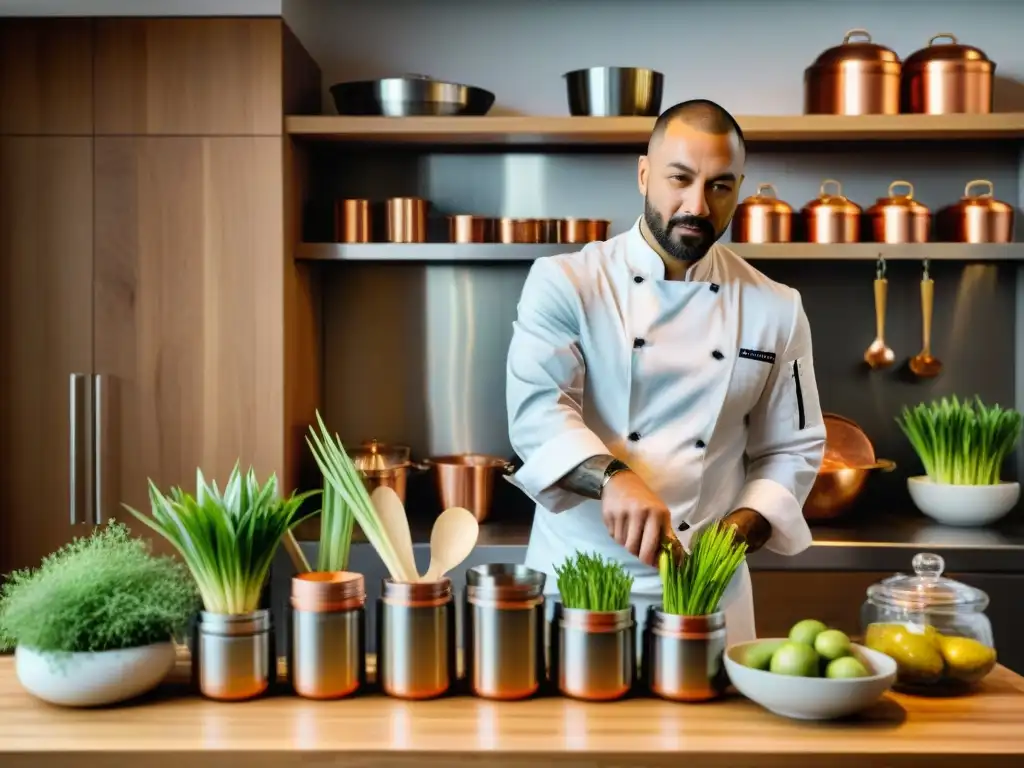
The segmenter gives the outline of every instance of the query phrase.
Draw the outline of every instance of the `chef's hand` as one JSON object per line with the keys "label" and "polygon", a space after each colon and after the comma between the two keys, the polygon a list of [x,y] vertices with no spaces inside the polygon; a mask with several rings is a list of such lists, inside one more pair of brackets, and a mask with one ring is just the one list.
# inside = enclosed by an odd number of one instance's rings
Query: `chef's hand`
{"label": "chef's hand", "polygon": [[601,499],[603,520],[611,536],[644,563],[652,566],[656,565],[663,535],[673,536],[669,509],[638,475],[631,471],[623,471],[615,474],[608,482],[603,490]]}
{"label": "chef's hand", "polygon": [[740,508],[730,513],[723,519],[722,524],[727,526],[731,525],[735,527],[736,537],[745,541],[748,546],[747,552],[752,553],[762,548],[771,536],[772,532],[771,524],[757,511],[747,508]]}

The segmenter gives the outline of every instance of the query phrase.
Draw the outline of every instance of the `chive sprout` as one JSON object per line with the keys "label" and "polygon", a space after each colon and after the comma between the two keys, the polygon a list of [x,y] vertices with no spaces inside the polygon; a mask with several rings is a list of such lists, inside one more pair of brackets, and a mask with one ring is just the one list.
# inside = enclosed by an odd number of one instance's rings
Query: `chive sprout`
{"label": "chive sprout", "polygon": [[723,595],[735,573],[744,560],[747,549],[747,543],[736,538],[734,526],[715,523],[700,531],[694,536],[692,550],[680,563],[676,562],[670,547],[664,545],[659,556],[659,567],[663,588],[663,613],[686,616],[705,616],[718,612]]}
{"label": "chive sprout", "polygon": [[561,567],[555,567],[558,588],[564,608],[599,612],[614,612],[629,608],[632,587],[634,579],[621,564],[611,560],[605,560],[599,555],[576,552],[574,556],[567,558]]}

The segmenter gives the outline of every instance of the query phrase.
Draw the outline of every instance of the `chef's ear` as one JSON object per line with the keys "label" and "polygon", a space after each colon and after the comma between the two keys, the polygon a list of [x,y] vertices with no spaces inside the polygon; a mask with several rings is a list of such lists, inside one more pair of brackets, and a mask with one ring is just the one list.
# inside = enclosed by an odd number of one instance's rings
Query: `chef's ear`
{"label": "chef's ear", "polygon": [[642,196],[646,196],[649,173],[649,161],[647,155],[641,155],[638,160],[638,187]]}

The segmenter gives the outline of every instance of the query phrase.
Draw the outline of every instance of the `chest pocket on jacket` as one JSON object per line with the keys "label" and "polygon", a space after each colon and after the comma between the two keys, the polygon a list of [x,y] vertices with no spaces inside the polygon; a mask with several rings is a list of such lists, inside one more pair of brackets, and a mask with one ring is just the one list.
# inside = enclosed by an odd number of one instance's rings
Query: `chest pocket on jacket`
{"label": "chest pocket on jacket", "polygon": [[734,365],[727,401],[727,405],[740,411],[742,416],[747,414],[756,404],[764,392],[769,377],[775,365],[773,353],[744,348],[739,351],[739,355]]}

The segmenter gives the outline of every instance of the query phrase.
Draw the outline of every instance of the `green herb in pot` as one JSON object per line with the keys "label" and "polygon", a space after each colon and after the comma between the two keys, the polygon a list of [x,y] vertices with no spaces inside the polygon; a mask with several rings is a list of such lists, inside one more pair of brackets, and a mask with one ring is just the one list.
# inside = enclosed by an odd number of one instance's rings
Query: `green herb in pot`
{"label": "green herb in pot", "polygon": [[980,399],[960,401],[954,396],[909,408],[905,406],[897,422],[921,461],[928,478],[935,483],[957,485],[994,485],[999,483],[1002,466],[1020,439],[1024,418],[1018,411],[984,404]]}
{"label": "green herb in pot", "polygon": [[281,499],[275,474],[265,484],[260,485],[252,468],[243,476],[236,463],[222,494],[215,481],[208,485],[202,472],[197,469],[197,491],[195,497],[176,486],[165,496],[150,479],[149,486],[152,518],[124,505],[133,515],[171,542],[181,555],[197,583],[206,612],[235,615],[250,613],[259,608],[261,594],[277,549],[286,532],[316,512],[302,513],[301,508],[304,501],[319,491],[311,491]]}
{"label": "green herb in pot", "polygon": [[747,546],[744,541],[736,539],[734,527],[714,523],[695,534],[692,544],[692,551],[679,562],[672,556],[670,548],[664,546],[659,556],[659,569],[663,586],[663,613],[688,616],[705,616],[718,612],[723,595],[735,573],[745,559]]}
{"label": "green herb in pot", "polygon": [[631,592],[634,579],[619,563],[603,559],[600,555],[577,552],[573,557],[568,558],[561,567],[555,566],[558,588],[564,608],[599,612],[613,612],[627,609],[630,605]]}
{"label": "green herb in pot", "polygon": [[87,537],[77,538],[44,559],[38,568],[12,572],[0,590],[0,649],[7,650],[19,645],[41,652],[58,653],[99,652],[142,647],[183,637],[186,626],[199,604],[196,587],[186,568],[172,558],[152,555],[148,542],[132,537],[124,524],[112,521]]}

